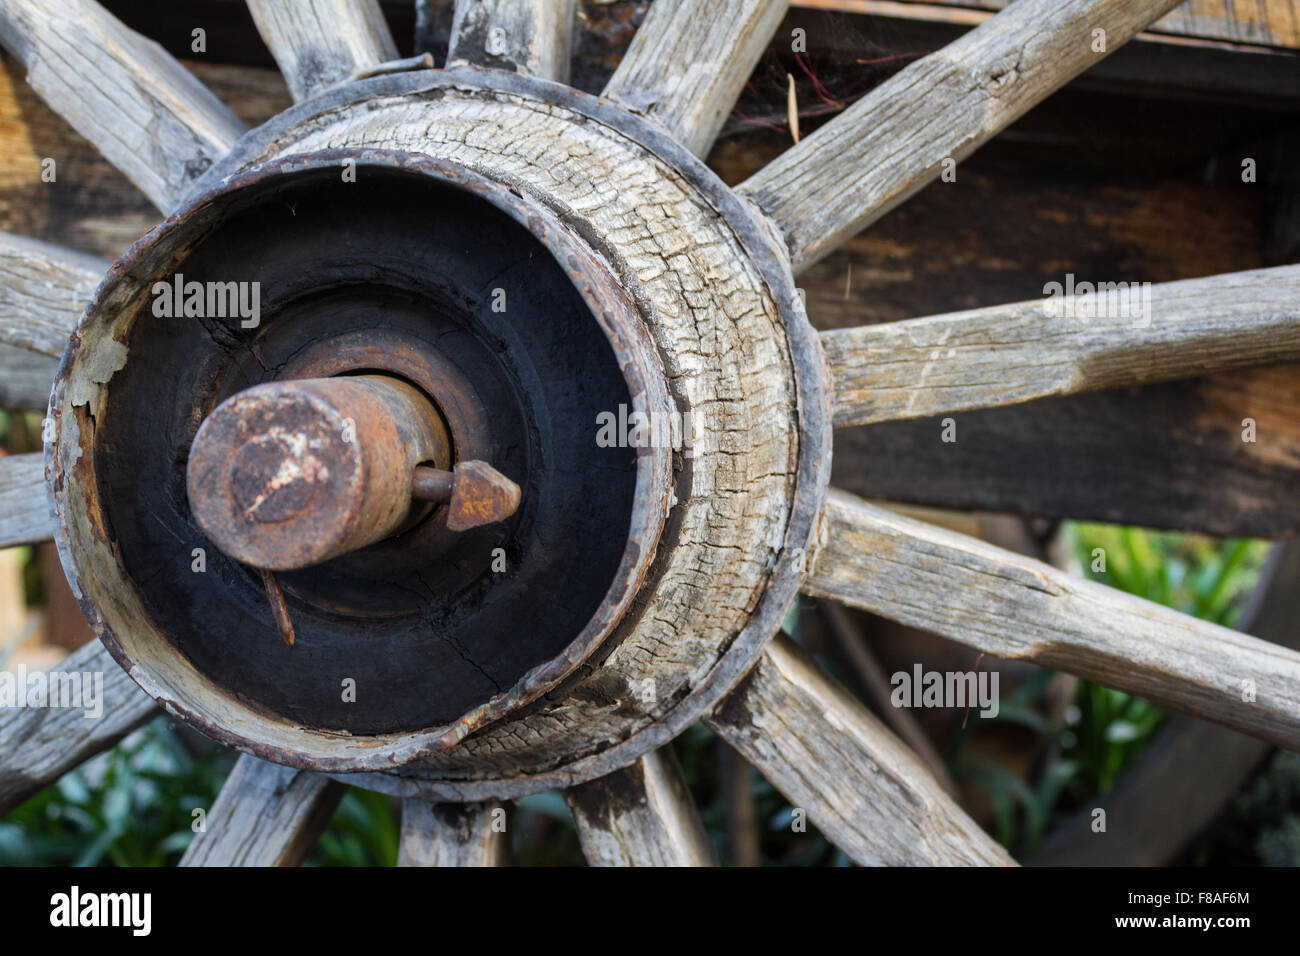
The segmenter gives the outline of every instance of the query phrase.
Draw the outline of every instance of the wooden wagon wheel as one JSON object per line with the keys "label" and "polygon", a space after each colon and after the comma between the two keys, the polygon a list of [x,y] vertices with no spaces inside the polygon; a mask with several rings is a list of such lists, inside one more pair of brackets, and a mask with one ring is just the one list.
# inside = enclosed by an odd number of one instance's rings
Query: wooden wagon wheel
{"label": "wooden wagon wheel", "polygon": [[[590,862],[706,864],[711,854],[666,742],[701,719],[748,759],[858,863],[1010,863],[1008,856],[955,805],[908,750],[777,630],[799,591],[861,607],[995,655],[1062,669],[1292,749],[1300,740],[1300,654],[1065,575],[1051,567],[827,489],[832,427],[951,413],[1300,358],[1297,266],[1156,286],[1146,321],[1095,316],[1089,298],[1012,305],[815,335],[793,276],[961,160],[1062,84],[1176,6],[1178,0],[1021,0],[949,46],[909,66],[733,191],[699,161],[784,14],[784,2],[657,0],[601,98],[564,86],[572,0],[460,0],[446,70],[400,61],[374,0],[249,0],[297,105],[251,132],[166,53],[87,0],[3,0],[0,37],[43,97],[169,215],[114,266],[17,236],[3,239],[0,344],[62,359],[50,400],[46,454],[0,459],[0,547],[55,538],[74,590],[103,643],[78,651],[65,667],[106,672],[104,719],[59,710],[0,712],[0,811],[13,805],[144,722],[158,707],[244,751],[185,863],[291,863],[300,860],[348,782],[404,797],[403,862],[490,863],[500,858],[496,801],[563,788]],[[469,460],[487,461],[522,492],[487,523],[457,522],[485,489],[460,475]],[[417,501],[414,465],[433,466],[445,486]],[[297,630],[291,647],[270,611],[278,600]]]}

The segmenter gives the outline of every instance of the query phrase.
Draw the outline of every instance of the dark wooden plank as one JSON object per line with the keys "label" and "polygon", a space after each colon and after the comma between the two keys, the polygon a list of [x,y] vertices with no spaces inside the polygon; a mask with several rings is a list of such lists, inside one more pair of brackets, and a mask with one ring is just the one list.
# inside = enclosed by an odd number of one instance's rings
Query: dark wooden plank
{"label": "dark wooden plank", "polygon": [[[1285,365],[1223,373],[1213,377],[1063,398],[951,416],[957,441],[944,443],[942,417],[836,430],[832,482],[861,496],[952,508],[1087,519],[1228,536],[1290,537],[1300,530],[1300,365]],[[1245,419],[1255,422],[1255,442],[1243,441]]]}
{"label": "dark wooden plank", "polygon": [[[1148,33],[1205,40],[1293,48],[1300,48],[1300,4],[1293,0],[1187,0],[1151,26]],[[1007,6],[1009,0],[793,0],[797,6],[818,10],[903,17],[974,25]]]}

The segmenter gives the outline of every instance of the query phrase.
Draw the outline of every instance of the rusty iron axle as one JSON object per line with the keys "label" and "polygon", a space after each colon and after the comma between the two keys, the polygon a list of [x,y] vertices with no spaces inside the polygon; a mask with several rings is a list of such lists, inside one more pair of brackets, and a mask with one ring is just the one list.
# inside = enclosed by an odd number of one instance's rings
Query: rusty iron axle
{"label": "rusty iron axle", "polygon": [[374,543],[409,527],[428,513],[430,503],[448,505],[447,528],[457,532],[508,518],[519,507],[520,488],[484,461],[458,462],[448,471],[452,451],[446,429],[434,405],[417,388],[381,374],[271,383],[254,386],[223,402],[203,423],[193,443],[187,476],[190,504],[200,525],[217,547],[237,560],[262,570],[283,571],[308,567]]}
{"label": "rusty iron axle", "polygon": [[194,439],[186,476],[191,507],[202,529],[221,551],[260,572],[280,635],[290,647],[296,638],[276,572],[310,567],[374,543],[413,526],[438,504],[447,506],[446,527],[455,533],[506,519],[520,506],[521,488],[484,461],[451,462],[450,438],[438,410],[422,392],[401,380],[383,375],[361,375],[269,383],[250,387],[222,403],[206,419]]}

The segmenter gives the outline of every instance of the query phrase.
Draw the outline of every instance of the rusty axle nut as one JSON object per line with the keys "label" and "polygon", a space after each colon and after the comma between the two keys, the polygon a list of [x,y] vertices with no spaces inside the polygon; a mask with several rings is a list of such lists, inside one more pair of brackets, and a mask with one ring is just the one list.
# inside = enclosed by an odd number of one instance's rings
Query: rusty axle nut
{"label": "rusty axle nut", "polygon": [[486,462],[473,460],[457,463],[451,472],[427,466],[416,467],[413,479],[413,496],[418,499],[448,505],[447,526],[451,531],[462,531],[503,520],[517,511],[521,498],[521,490],[518,485],[506,477]]}
{"label": "rusty axle nut", "polygon": [[193,443],[187,471],[188,496],[196,519],[213,543],[228,556],[263,570],[289,570],[310,566],[390,536],[411,518],[414,468],[425,461],[441,466],[451,462],[447,431],[431,402],[417,389],[395,378],[375,375],[280,382],[253,386],[222,403],[205,419]]}

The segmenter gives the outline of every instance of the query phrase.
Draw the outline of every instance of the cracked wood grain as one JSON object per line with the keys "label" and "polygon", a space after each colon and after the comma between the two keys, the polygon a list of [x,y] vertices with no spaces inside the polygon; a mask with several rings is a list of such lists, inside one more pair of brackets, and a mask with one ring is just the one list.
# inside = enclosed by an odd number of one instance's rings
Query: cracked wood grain
{"label": "cracked wood grain", "polygon": [[1300,266],[1287,266],[1149,286],[1128,302],[1125,293],[1049,298],[906,321],[825,332],[821,337],[834,387],[834,418],[836,426],[859,425],[1020,403],[1043,398],[1194,376],[1239,367],[1300,359]]}
{"label": "cracked wood grain", "polygon": [[[456,747],[430,756],[409,772],[443,789],[444,798],[475,799],[498,795],[479,781],[551,770],[558,755],[577,749],[594,754],[641,731],[651,730],[690,688],[687,674],[707,674],[750,618],[767,585],[767,574],[788,521],[798,449],[790,353],[776,305],[738,238],[673,167],[566,108],[450,86],[430,94],[373,100],[343,117],[336,110],[305,122],[247,159],[257,163],[278,155],[363,144],[445,157],[540,191],[568,210],[573,227],[609,238],[606,254],[635,293],[663,359],[670,386],[694,424],[689,494],[682,494],[677,542],[644,588],[639,616],[610,655],[577,682],[574,692],[477,731]],[[610,708],[609,699],[626,700],[626,706]]]}
{"label": "cracked wood grain", "polygon": [[659,0],[653,3],[603,94],[657,119],[695,154],[706,155],[741,91],[786,13],[789,0]]}
{"label": "cracked wood grain", "polygon": [[947,795],[918,758],[850,693],[829,678],[803,650],[784,635],[777,635],[753,669],[707,720],[708,725],[751,762],[842,851],[862,865],[1015,865],[1011,858]]}
{"label": "cracked wood grain", "polygon": [[570,73],[570,51],[577,0],[458,0],[455,6],[447,66],[470,65],[510,70],[566,83]]}
{"label": "cracked wood grain", "polygon": [[48,507],[44,474],[44,455],[40,452],[0,457],[0,548],[40,542],[50,539],[53,526]]}
{"label": "cracked wood grain", "polygon": [[825,507],[818,551],[812,558],[804,590],[929,631],[1002,658],[1033,661],[1216,722],[1293,750],[1300,746],[1300,653],[1172,610],[1064,572],[981,541],[890,512],[839,491],[832,491]]}
{"label": "cracked wood grain", "polygon": [[416,799],[405,799],[402,804],[402,820],[398,867],[480,867],[506,865],[508,844],[506,830],[498,825],[505,812],[500,802],[488,802],[461,804],[433,803]]}
{"label": "cracked wood grain", "polygon": [[279,66],[295,102],[303,100],[328,87],[346,81],[358,72],[398,58],[398,50],[377,0],[248,0],[248,6],[259,32]]}
{"label": "cracked wood grain", "polygon": [[102,675],[102,688],[98,693],[98,703],[87,699],[99,716],[87,716],[85,707],[0,708],[0,815],[5,814],[78,765],[110,747],[160,711],[152,700],[111,657],[97,639],[70,654],[51,672],[60,675],[82,674],[83,688],[86,674],[99,687],[97,675]]}
{"label": "cracked wood grain", "polygon": [[347,787],[324,776],[271,763],[242,753],[205,819],[205,830],[197,834],[180,862],[180,866],[297,866],[304,860],[330,819]]}
{"label": "cracked wood grain", "polygon": [[669,746],[646,754],[627,767],[566,791],[564,795],[575,821],[584,854],[591,866],[714,866],[714,853],[677,761]]}
{"label": "cracked wood grain", "polygon": [[[796,272],[817,260],[939,176],[947,159],[960,162],[1037,103],[1178,4],[1178,0],[1018,0],[1007,9],[944,48],[906,67],[737,188],[768,214],[787,243]],[[1097,29],[1104,31],[1105,51],[1095,50]]]}
{"label": "cracked wood grain", "polygon": [[232,146],[245,130],[238,118],[159,45],[128,28],[92,0],[7,0],[0,8],[0,41],[27,69],[29,83],[75,130],[90,141],[164,212],[172,209],[191,183]]}

